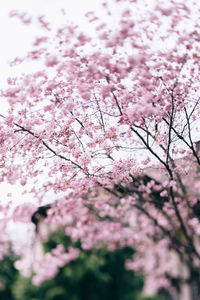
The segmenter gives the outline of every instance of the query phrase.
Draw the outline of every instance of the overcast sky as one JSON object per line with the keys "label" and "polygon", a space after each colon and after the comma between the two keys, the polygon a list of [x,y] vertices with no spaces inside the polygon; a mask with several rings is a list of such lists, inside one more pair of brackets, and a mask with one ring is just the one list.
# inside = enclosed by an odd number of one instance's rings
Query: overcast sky
{"label": "overcast sky", "polygon": [[[90,30],[87,24],[87,22],[84,16],[87,11],[93,11],[97,10],[99,15],[101,11],[101,0],[8,0],[4,1],[1,1],[0,8],[0,39],[1,43],[0,50],[0,88],[4,85],[8,76],[14,72],[8,65],[8,61],[17,56],[23,56],[31,47],[34,37],[40,35],[41,29],[37,23],[34,23],[31,27],[25,26],[16,18],[9,18],[9,12],[15,10],[22,12],[26,12],[34,17],[44,15],[52,22],[55,24],[59,24],[63,20],[61,17],[61,9],[64,8],[66,12],[66,19],[80,25],[82,30]],[[11,187],[6,184],[1,184],[1,199],[9,192],[20,193],[20,189],[17,186]]]}
{"label": "overcast sky", "polygon": [[[100,0],[26,0],[7,0],[5,1],[1,1],[0,8],[0,61],[0,89],[4,86],[7,77],[11,75],[15,76],[14,71],[7,63],[17,56],[23,56],[31,47],[34,37],[40,35],[41,31],[40,26],[36,23],[30,26],[25,26],[16,18],[10,18],[9,13],[14,10],[17,10],[21,12],[26,12],[34,17],[45,15],[52,23],[58,24],[62,21],[61,14],[61,9],[65,8],[66,14],[66,19],[69,21],[74,22],[74,24],[80,25],[83,30],[89,30],[84,16],[87,11],[101,10]],[[11,186],[5,183],[1,183],[0,187],[1,195],[0,202],[5,200],[7,194],[11,193],[16,196],[16,202],[17,202],[25,198],[21,194],[21,190],[19,185]],[[0,112],[4,111],[2,106]],[[26,195],[26,200],[28,200]]]}
{"label": "overcast sky", "polygon": [[30,0],[8,0],[4,1],[1,1],[0,8],[0,38],[1,42],[0,53],[0,66],[1,70],[0,75],[1,86],[10,71],[7,62],[12,58],[16,56],[22,56],[31,46],[31,41],[33,41],[34,36],[39,35],[41,29],[40,29],[39,25],[31,25],[31,28],[20,23],[18,19],[9,17],[9,11],[18,10],[21,12],[26,12],[31,15],[37,17],[35,16],[45,15],[52,22],[60,24],[59,23],[61,19],[61,9],[64,8],[66,12],[66,17],[68,20],[80,25],[84,30],[87,26],[84,16],[87,11],[96,10],[100,10],[101,8],[99,0]]}

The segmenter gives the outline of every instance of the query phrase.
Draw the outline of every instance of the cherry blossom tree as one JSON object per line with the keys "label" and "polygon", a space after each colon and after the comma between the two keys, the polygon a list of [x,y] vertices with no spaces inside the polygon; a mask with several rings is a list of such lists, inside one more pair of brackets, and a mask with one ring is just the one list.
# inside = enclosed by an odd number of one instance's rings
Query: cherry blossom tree
{"label": "cherry blossom tree", "polygon": [[[56,200],[48,212],[47,222],[65,227],[66,233],[73,241],[80,240],[84,249],[90,249],[106,243],[110,249],[126,246],[133,246],[137,251],[133,262],[127,262],[127,267],[136,270],[143,270],[153,281],[155,288],[172,288],[175,281],[177,288],[185,279],[191,287],[191,300],[200,299],[200,233],[199,170],[200,162],[197,139],[199,128],[198,118],[200,111],[199,103],[200,41],[199,21],[200,5],[197,0],[191,1],[176,0],[158,1],[115,0],[101,3],[105,14],[103,19],[93,12],[87,12],[86,17],[95,34],[91,35],[68,23],[56,29],[42,17],[37,18],[43,28],[43,34],[35,39],[32,50],[24,57],[18,57],[11,63],[13,67],[19,63],[36,64],[38,71],[23,74],[19,77],[8,78],[8,87],[0,92],[9,107],[6,115],[1,115],[1,171],[0,176],[1,180],[13,184],[20,182],[25,191],[34,195],[36,205],[41,206],[50,191]],[[169,271],[174,268],[172,252],[187,270],[187,277],[175,276]],[[17,208],[10,217],[28,220],[33,212],[32,206],[26,205],[21,209]],[[12,12],[11,16],[17,16],[27,25],[31,25],[31,19],[25,14]],[[7,209],[1,208],[6,220],[10,219]],[[147,250],[152,251],[152,260],[146,257]]]}

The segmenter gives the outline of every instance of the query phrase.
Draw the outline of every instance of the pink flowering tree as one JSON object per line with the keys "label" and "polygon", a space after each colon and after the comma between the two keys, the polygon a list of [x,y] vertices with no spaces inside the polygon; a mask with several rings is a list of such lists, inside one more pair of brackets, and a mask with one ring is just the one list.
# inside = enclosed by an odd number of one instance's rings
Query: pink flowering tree
{"label": "pink flowering tree", "polygon": [[[8,88],[1,91],[1,95],[8,106],[7,114],[1,115],[0,140],[0,151],[1,159],[0,180],[13,184],[20,182],[25,192],[33,194],[37,206],[41,205],[51,192],[56,201],[48,212],[47,222],[65,227],[66,233],[73,241],[80,240],[84,249],[90,249],[106,243],[110,249],[127,245],[134,247],[137,251],[133,262],[127,262],[127,267],[145,272],[156,288],[170,288],[175,280],[177,286],[186,281],[190,283],[192,300],[199,299],[200,273],[200,194],[199,173],[200,160],[198,152],[199,115],[200,34],[199,21],[200,5],[198,1],[155,1],[117,0],[102,3],[105,15],[103,19],[93,12],[87,12],[86,17],[95,34],[90,36],[75,26],[68,24],[53,29],[43,16],[38,19],[43,29],[43,34],[35,39],[32,50],[24,57],[18,57],[12,62],[12,66],[24,62],[37,65],[38,71],[24,74],[19,77],[8,78]],[[25,206],[27,210],[17,209],[10,216],[20,218],[20,210],[23,219],[32,214],[32,208]],[[187,270],[185,277],[181,274],[175,275],[171,271],[178,260]],[[25,14],[12,12],[11,16],[17,16],[27,25],[31,24],[31,19]],[[151,260],[147,256],[147,251],[152,253]],[[2,210],[9,220],[7,210]]]}

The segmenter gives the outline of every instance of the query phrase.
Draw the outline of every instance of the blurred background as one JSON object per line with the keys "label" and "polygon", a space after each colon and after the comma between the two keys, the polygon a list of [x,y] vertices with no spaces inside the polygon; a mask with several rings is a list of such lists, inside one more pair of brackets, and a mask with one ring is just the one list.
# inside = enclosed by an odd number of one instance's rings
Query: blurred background
{"label": "blurred background", "polygon": [[[154,297],[144,297],[142,293],[144,282],[144,275],[137,275],[125,268],[125,263],[127,259],[131,259],[133,252],[132,248],[126,248],[110,251],[106,247],[90,251],[86,251],[82,249],[79,243],[73,245],[69,238],[65,236],[61,228],[53,232],[48,239],[41,242],[41,246],[43,253],[47,252],[61,244],[67,249],[71,246],[76,246],[79,250],[79,258],[60,268],[57,274],[53,279],[45,281],[39,286],[34,286],[32,283],[33,274],[30,272],[23,275],[19,272],[20,266],[19,262],[23,262],[24,258],[16,255],[10,245],[10,250],[9,255],[0,262],[0,299],[5,300],[115,300],[164,300],[166,292],[162,291]],[[22,56],[31,48],[34,38],[40,34],[41,28],[38,23],[33,23],[30,35],[30,28],[21,23],[17,18],[10,18],[8,14],[16,10],[34,17],[46,15],[44,17],[56,25],[66,19],[67,21],[78,25],[87,32],[91,30],[84,16],[87,11],[101,11],[100,1],[88,0],[83,1],[77,0],[47,0],[43,1],[39,0],[8,0],[0,4],[0,37],[1,41],[0,54],[0,81],[1,87],[5,87],[7,77],[14,74],[8,63],[16,56]],[[7,184],[1,184],[1,201],[5,201],[8,192],[17,194],[17,199],[24,199],[19,186],[10,186]],[[18,234],[19,238],[24,239],[24,233],[21,226]],[[61,8],[66,12],[61,16]],[[1,110],[6,110],[6,106],[1,106]],[[19,67],[19,72],[26,70]],[[13,230],[11,225],[11,236]],[[14,233],[16,239],[16,230]],[[36,237],[39,233],[37,230]]]}

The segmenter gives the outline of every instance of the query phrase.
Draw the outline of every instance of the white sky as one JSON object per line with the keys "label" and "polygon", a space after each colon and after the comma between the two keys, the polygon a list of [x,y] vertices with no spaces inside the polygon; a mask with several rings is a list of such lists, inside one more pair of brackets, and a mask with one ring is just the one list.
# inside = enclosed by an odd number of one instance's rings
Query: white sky
{"label": "white sky", "polygon": [[[13,75],[14,70],[8,66],[8,62],[17,56],[23,56],[27,51],[31,49],[32,42],[35,37],[41,34],[41,29],[38,23],[34,23],[29,26],[22,24],[18,18],[9,18],[9,12],[15,10],[22,12],[26,12],[32,16],[37,17],[44,14],[48,20],[54,23],[59,24],[63,20],[61,17],[61,9],[64,8],[66,12],[66,19],[80,26],[84,30],[89,30],[86,20],[84,16],[87,11],[101,10],[100,0],[26,0],[5,0],[7,1],[0,0],[0,39],[1,43],[0,50],[0,89],[5,85],[6,79],[9,75]],[[5,183],[1,183],[0,188],[0,194],[1,192],[0,201],[4,202],[7,194],[11,193],[16,196],[16,204],[25,198],[21,194],[21,190],[19,185],[11,186]],[[1,112],[5,110],[1,107]],[[28,200],[26,195],[26,200]]]}
{"label": "white sky", "polygon": [[101,9],[100,0],[30,0],[5,0],[7,1],[0,0],[0,39],[1,43],[0,52],[0,66],[1,70],[0,75],[0,82],[5,81],[5,77],[12,71],[8,69],[7,61],[14,56],[22,56],[31,46],[31,41],[33,41],[34,36],[39,35],[41,30],[38,25],[25,26],[16,18],[10,18],[8,15],[11,10],[18,10],[22,12],[26,12],[32,16],[36,16],[45,15],[52,22],[60,23],[61,18],[61,9],[64,8],[66,12],[66,18],[71,21],[82,26],[80,27],[86,29],[87,27],[84,15],[87,11],[99,10]]}
{"label": "white sky", "polygon": [[[31,47],[34,37],[40,35],[41,29],[37,22],[30,26],[25,26],[16,18],[9,18],[9,12],[15,10],[22,12],[26,12],[34,17],[45,15],[52,23],[59,24],[63,19],[61,16],[61,9],[64,8],[66,12],[66,17],[68,21],[72,21],[80,26],[82,30],[86,30],[89,31],[90,29],[84,16],[87,11],[93,11],[98,10],[98,15],[101,10],[101,0],[5,0],[7,1],[0,0],[0,39],[1,43],[0,50],[0,89],[5,83],[8,76],[14,72],[8,65],[8,61],[17,56],[23,56]],[[2,183],[0,187],[1,196],[0,201],[10,192],[17,195],[17,199],[21,199],[20,188],[16,185],[12,186]],[[1,113],[3,109],[1,105]]]}
{"label": "white sky", "polygon": [[[14,71],[9,67],[8,62],[17,56],[23,56],[31,47],[34,37],[40,35],[41,31],[39,24],[36,23],[30,26],[25,26],[16,18],[9,18],[9,12],[15,10],[22,12],[26,12],[32,16],[45,15],[51,22],[60,24],[61,20],[61,9],[64,8],[66,12],[66,17],[68,21],[72,21],[80,26],[82,30],[90,30],[90,29],[84,16],[87,11],[93,11],[98,10],[98,14],[101,10],[101,0],[4,0],[6,1],[0,0],[0,39],[1,43],[0,50],[0,90],[5,83],[8,76],[13,74]],[[21,193],[21,189],[19,185],[11,186],[5,183],[0,183],[0,201],[5,203],[8,193],[12,193],[13,197],[15,197],[15,204],[19,204],[21,202],[32,200],[32,196],[23,196]],[[25,233],[23,234],[22,229],[26,230],[23,223],[19,230],[23,241]],[[11,223],[11,230],[16,235],[16,223],[14,227]],[[2,113],[2,104],[0,107]]]}
{"label": "white sky", "polygon": [[[101,10],[101,0],[5,0],[7,1],[0,0],[0,39],[1,43],[0,50],[0,90],[5,84],[8,76],[15,76],[15,70],[11,68],[8,63],[10,61],[17,56],[23,56],[32,47],[32,43],[35,37],[41,34],[41,29],[38,23],[34,23],[29,26],[22,24],[18,18],[9,18],[9,11],[17,10],[20,12],[27,12],[30,16],[37,17],[44,14],[48,20],[59,25],[62,19],[61,16],[61,9],[65,9],[67,21],[72,22],[80,26],[82,30],[90,30],[87,24],[87,22],[84,16],[86,12],[90,11]],[[11,194],[11,198],[10,198],[14,205],[17,205],[23,202],[32,201],[34,202],[32,195],[23,195],[21,186],[19,184],[11,185],[4,183],[0,183],[0,203],[8,203],[7,193]],[[10,223],[9,230],[11,237],[13,240],[17,239],[20,245],[27,241],[23,239],[28,233],[29,237],[33,229],[19,223]],[[7,110],[1,105],[1,113]],[[50,199],[46,199],[48,203]],[[21,238],[21,244],[19,241]]]}

